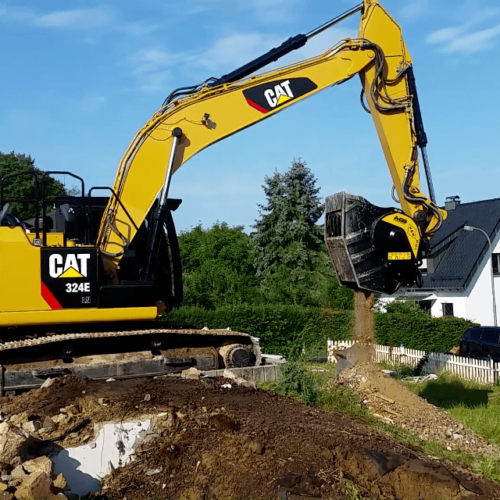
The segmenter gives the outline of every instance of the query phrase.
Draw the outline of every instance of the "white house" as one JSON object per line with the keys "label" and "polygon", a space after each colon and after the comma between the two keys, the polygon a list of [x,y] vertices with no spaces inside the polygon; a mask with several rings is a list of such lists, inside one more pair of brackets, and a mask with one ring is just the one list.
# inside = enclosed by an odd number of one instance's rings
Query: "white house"
{"label": "white house", "polygon": [[[500,230],[500,199],[495,199],[469,203],[461,203],[458,197],[453,197],[444,204],[448,212],[448,217],[431,241],[431,249],[421,268],[423,279],[423,287],[402,289],[392,296],[382,296],[380,300],[382,305],[399,297],[410,297],[416,300],[435,317],[446,316],[455,316],[469,319],[483,325],[494,325],[493,291],[491,273],[493,265],[493,278],[496,301],[497,324],[500,324]],[[464,226],[470,226],[483,230],[491,240],[492,256],[486,235],[478,230],[464,230]]]}

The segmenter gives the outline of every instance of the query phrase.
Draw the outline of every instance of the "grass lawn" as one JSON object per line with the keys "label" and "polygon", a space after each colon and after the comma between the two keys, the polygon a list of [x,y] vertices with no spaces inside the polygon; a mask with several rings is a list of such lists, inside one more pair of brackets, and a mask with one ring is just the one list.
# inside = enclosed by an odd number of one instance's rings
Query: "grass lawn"
{"label": "grass lawn", "polygon": [[[500,456],[491,456],[473,455],[467,452],[449,451],[441,443],[424,440],[404,429],[386,424],[374,417],[359,403],[355,394],[348,387],[334,387],[329,382],[334,375],[336,365],[329,363],[316,364],[292,362],[282,365],[282,376],[278,382],[268,382],[258,385],[261,389],[273,391],[320,407],[326,411],[335,411],[357,419],[362,423],[376,430],[386,434],[403,443],[419,447],[426,454],[441,457],[446,457],[463,463],[475,471],[496,482],[500,482]],[[443,373],[437,380],[421,384],[404,384],[411,390],[449,413],[466,427],[473,429],[476,433],[485,437],[491,442],[500,445],[500,387],[482,386]]]}

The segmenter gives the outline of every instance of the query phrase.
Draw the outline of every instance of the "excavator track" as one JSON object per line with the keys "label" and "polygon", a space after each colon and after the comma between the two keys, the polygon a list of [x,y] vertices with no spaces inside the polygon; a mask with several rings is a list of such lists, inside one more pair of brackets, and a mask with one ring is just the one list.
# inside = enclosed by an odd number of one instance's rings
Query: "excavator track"
{"label": "excavator track", "polygon": [[202,371],[225,368],[257,366],[261,364],[261,354],[258,339],[245,333],[219,329],[167,328],[133,329],[122,328],[116,330],[63,333],[29,334],[10,340],[5,339],[0,344],[0,392],[35,388],[41,386],[46,379],[62,375],[71,375],[93,379],[128,378],[163,375],[180,372],[192,366]]}

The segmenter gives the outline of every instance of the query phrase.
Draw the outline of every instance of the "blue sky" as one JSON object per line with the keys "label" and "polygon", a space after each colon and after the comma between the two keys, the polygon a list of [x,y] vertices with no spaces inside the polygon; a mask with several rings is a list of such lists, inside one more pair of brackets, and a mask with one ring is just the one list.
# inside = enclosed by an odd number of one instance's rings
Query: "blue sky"
{"label": "blue sky", "polygon": [[[174,88],[225,74],[294,35],[307,32],[356,4],[356,0],[140,0],[0,0],[0,116],[0,151],[30,153],[42,170],[69,170],[85,178],[87,185],[111,185],[120,159],[132,137]],[[293,157],[303,157],[316,175],[323,197],[345,189],[383,207],[393,205],[390,195],[391,181],[371,119],[359,106],[359,80],[354,78],[209,148],[183,166],[173,177],[170,196],[184,199],[175,216],[177,230],[186,230],[200,222],[206,227],[218,220],[249,227],[258,215],[257,203],[263,203],[262,185],[265,175],[287,169]],[[446,196],[459,195],[464,202],[498,197],[500,109],[497,87],[500,76],[500,5],[497,0],[387,0],[382,3],[401,25],[413,60],[429,144],[428,150],[438,202],[443,203]],[[356,35],[359,16],[314,39],[285,62],[318,54],[341,38]]]}

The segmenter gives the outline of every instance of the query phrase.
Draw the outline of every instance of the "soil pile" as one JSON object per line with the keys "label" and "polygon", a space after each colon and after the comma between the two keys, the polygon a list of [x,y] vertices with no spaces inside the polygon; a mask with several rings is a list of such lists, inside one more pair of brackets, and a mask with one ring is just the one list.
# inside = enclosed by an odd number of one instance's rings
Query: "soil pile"
{"label": "soil pile", "polygon": [[[32,435],[43,443],[55,440],[60,447],[91,440],[99,422],[123,422],[153,417],[155,422],[149,439],[136,451],[134,462],[116,470],[104,480],[100,498],[113,499],[133,498],[137,499],[214,498],[237,499],[260,498],[352,498],[354,490],[366,498],[394,499],[469,498],[500,498],[500,486],[479,477],[446,459],[438,460],[373,431],[362,423],[334,413],[329,413],[269,392],[235,386],[232,380],[185,380],[167,377],[155,379],[104,383],[65,377],[55,381],[50,387],[0,399],[0,407],[5,417],[13,421],[46,422],[48,429],[34,431]],[[68,414],[72,416],[67,422],[59,416]],[[55,426],[48,425],[49,418]]]}
{"label": "soil pile", "polygon": [[437,441],[446,445],[449,449],[468,450],[474,453],[494,453],[498,451],[485,440],[465,428],[450,416],[411,392],[399,382],[383,373],[374,362],[374,294],[361,290],[355,290],[355,322],[354,329],[357,343],[350,348],[336,353],[339,364],[338,377],[331,382],[336,385],[346,385],[354,390],[362,403],[375,416],[387,423],[405,428],[424,439]]}

